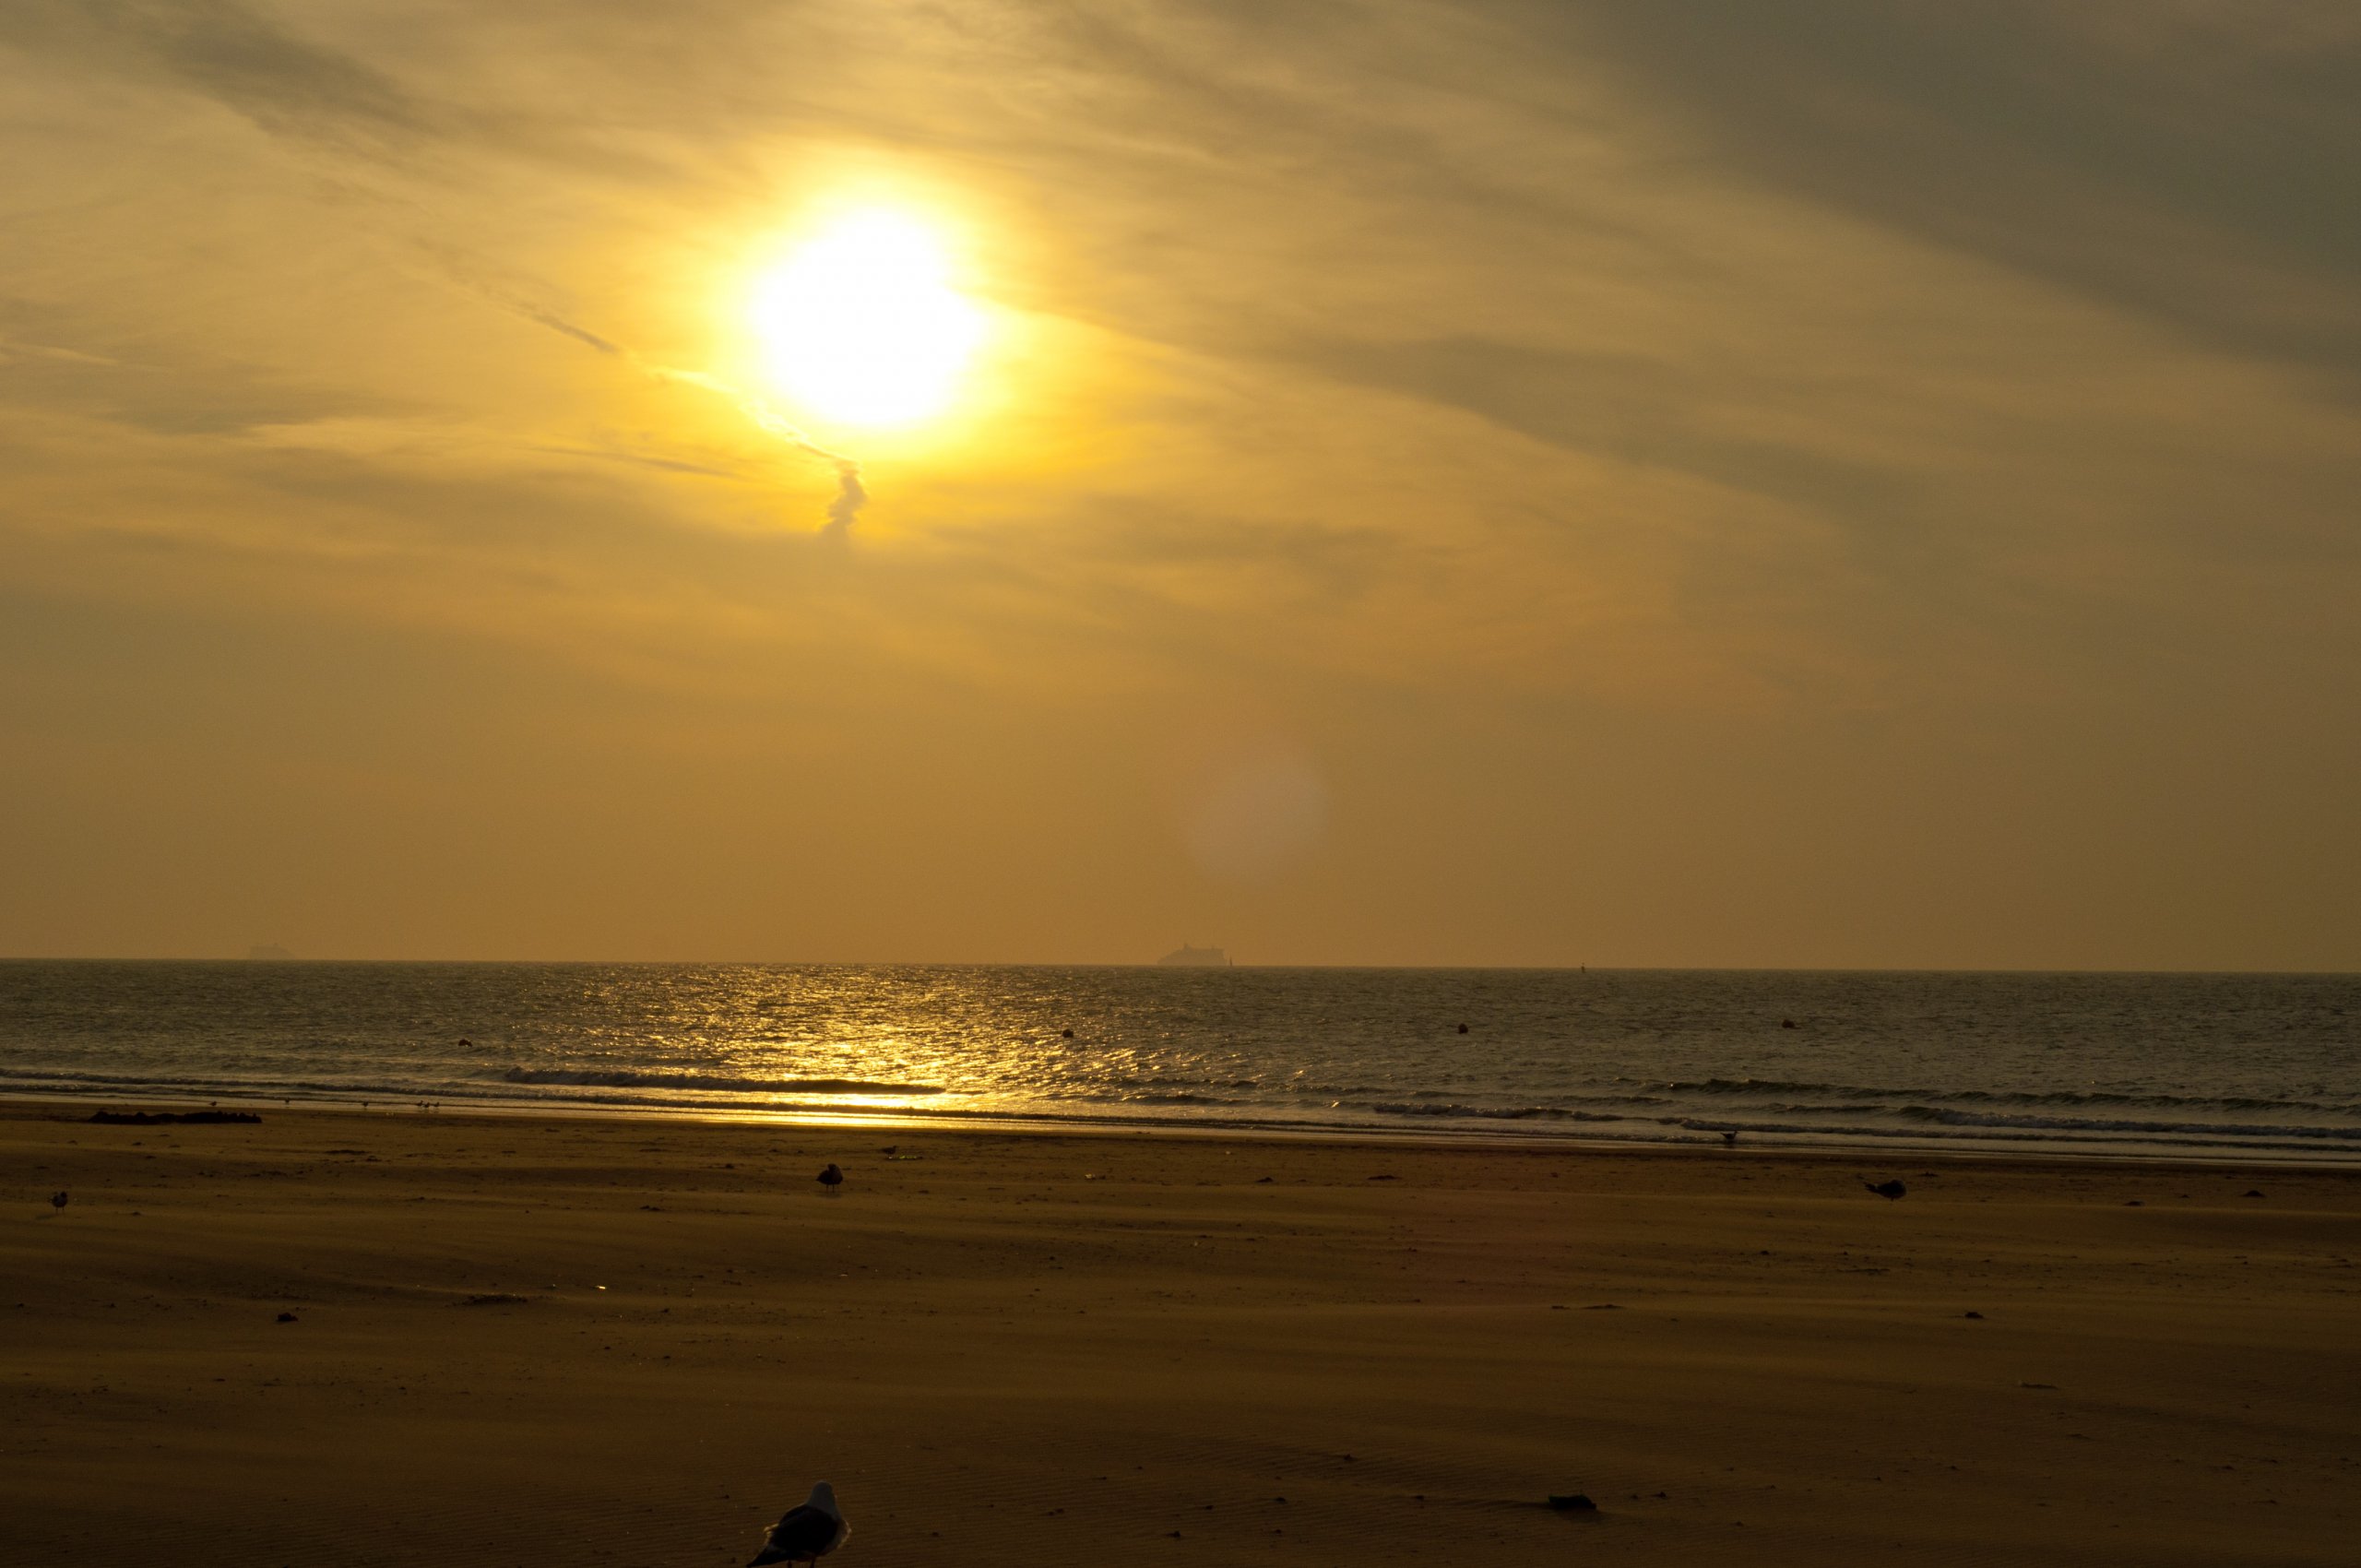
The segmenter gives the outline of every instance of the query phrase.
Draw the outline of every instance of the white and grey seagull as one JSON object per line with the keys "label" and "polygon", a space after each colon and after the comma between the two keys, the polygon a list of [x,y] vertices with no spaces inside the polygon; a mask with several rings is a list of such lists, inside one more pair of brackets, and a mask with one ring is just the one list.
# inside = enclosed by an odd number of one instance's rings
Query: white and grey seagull
{"label": "white and grey seagull", "polygon": [[808,1562],[832,1552],[849,1537],[849,1528],[836,1503],[830,1484],[825,1480],[815,1483],[807,1501],[787,1512],[770,1530],[763,1549],[747,1568],[783,1562]]}

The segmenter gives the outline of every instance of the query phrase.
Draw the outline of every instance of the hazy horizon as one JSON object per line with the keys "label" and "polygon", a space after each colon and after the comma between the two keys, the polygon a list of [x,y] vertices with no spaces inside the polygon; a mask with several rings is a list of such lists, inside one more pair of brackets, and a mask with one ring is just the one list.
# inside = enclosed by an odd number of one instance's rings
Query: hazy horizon
{"label": "hazy horizon", "polygon": [[[1078,960],[1050,958],[986,959],[903,957],[799,958],[795,957],[709,957],[647,958],[585,956],[538,957],[313,955],[288,952],[273,955],[217,953],[160,955],[114,954],[0,955],[0,964],[303,964],[350,965],[732,968],[988,968],[1087,969],[1169,968],[1155,958]],[[1261,962],[1231,956],[1228,968],[1261,970],[1363,970],[1379,971],[1716,974],[2035,976],[2322,979],[2348,979],[2361,969],[2138,969],[1968,968],[1896,966],[1842,968],[1795,966],[1707,966],[1546,964],[1398,964]]]}
{"label": "hazy horizon", "polygon": [[1274,966],[2339,973],[2361,968],[2361,14],[2326,2],[2054,7],[1505,0],[1290,7],[741,0],[474,7],[352,0],[28,0],[0,12],[0,952],[234,958],[251,944],[380,958],[825,961],[1147,962],[1188,937]]}

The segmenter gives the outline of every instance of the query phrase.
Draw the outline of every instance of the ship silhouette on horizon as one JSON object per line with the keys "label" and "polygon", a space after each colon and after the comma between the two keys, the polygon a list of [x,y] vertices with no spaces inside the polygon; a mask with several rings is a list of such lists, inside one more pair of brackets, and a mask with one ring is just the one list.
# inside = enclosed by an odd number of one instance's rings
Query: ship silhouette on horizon
{"label": "ship silhouette on horizon", "polygon": [[1184,942],[1181,947],[1168,954],[1158,960],[1159,967],[1235,967],[1223,949],[1217,946],[1198,947]]}

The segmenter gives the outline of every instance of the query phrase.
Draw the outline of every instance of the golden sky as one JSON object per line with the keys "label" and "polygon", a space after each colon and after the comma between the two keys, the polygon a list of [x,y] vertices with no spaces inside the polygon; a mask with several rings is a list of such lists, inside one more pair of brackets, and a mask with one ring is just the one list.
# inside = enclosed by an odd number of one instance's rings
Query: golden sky
{"label": "golden sky", "polygon": [[[401,956],[1139,961],[1190,938],[1250,962],[2353,968],[2361,956],[2361,13],[2331,0],[1895,6],[1872,0],[1237,5],[549,0],[12,0],[0,37],[0,954]],[[832,290],[911,272],[845,324]]]}

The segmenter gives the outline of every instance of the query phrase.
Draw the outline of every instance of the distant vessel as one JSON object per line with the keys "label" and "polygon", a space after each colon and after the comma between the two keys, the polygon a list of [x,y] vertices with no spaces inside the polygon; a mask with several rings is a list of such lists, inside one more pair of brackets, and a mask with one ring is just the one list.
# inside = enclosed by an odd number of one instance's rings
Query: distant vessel
{"label": "distant vessel", "polygon": [[1160,966],[1180,967],[1233,967],[1232,962],[1222,948],[1216,946],[1199,947],[1184,943],[1182,947],[1166,955],[1158,962]]}

